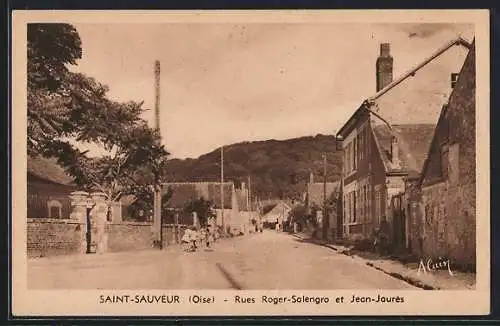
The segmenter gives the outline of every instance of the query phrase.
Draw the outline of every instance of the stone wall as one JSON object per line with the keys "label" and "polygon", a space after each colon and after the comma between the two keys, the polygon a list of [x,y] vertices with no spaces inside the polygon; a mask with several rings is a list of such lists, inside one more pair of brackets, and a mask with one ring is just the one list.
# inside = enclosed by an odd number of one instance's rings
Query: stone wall
{"label": "stone wall", "polygon": [[447,223],[448,215],[446,211],[447,198],[446,194],[447,188],[447,184],[444,182],[422,189],[422,198],[424,210],[424,214],[423,218],[424,222],[423,231],[423,255],[429,258],[446,257],[450,257],[446,243],[447,237]]}
{"label": "stone wall", "polygon": [[39,257],[70,254],[76,254],[80,251],[81,240],[85,230],[85,226],[80,222],[73,220],[52,219],[44,218],[38,218],[34,219],[30,218],[27,221],[27,251],[28,257]]}
{"label": "stone wall", "polygon": [[[39,218],[35,219],[28,219],[27,228],[27,249],[28,257],[40,257],[60,255],[77,254],[81,253],[82,242],[84,241],[86,232],[86,224],[73,220],[52,219],[44,218]],[[152,222],[122,222],[120,223],[107,223],[105,228],[107,236],[107,240],[106,251],[113,252],[152,249]],[[187,226],[183,225],[179,225],[178,237],[175,231],[175,225],[165,225],[163,227],[163,244],[166,246],[177,244]]]}
{"label": "stone wall", "polygon": [[437,126],[435,138],[430,152],[428,165],[423,176],[422,193],[424,208],[425,228],[424,243],[424,253],[430,255],[445,256],[457,264],[464,265],[471,268],[475,263],[476,253],[476,173],[475,113],[475,54],[472,49],[467,58],[453,92]]}
{"label": "stone wall", "polygon": [[152,223],[148,222],[124,222],[117,224],[107,224],[108,240],[108,250],[111,252],[134,250],[143,250],[152,248]]}

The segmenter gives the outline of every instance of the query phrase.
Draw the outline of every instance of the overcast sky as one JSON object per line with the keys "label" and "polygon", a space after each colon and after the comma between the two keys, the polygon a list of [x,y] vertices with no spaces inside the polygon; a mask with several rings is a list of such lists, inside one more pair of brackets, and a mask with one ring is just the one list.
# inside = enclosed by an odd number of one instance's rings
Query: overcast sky
{"label": "overcast sky", "polygon": [[391,43],[391,52],[394,58],[394,78],[405,72],[451,39],[460,36],[472,41],[473,25],[417,24],[304,24],[300,23],[244,24],[174,24],[74,24],[82,39],[83,57],[74,70],[80,71],[109,86],[111,98],[120,101],[144,101],[145,117],[153,126],[154,110],[154,60],[161,60],[161,131],[166,148],[177,158],[197,157],[224,144],[246,141],[289,138],[319,134],[334,134],[365,98],[375,93],[375,63],[381,42]]}

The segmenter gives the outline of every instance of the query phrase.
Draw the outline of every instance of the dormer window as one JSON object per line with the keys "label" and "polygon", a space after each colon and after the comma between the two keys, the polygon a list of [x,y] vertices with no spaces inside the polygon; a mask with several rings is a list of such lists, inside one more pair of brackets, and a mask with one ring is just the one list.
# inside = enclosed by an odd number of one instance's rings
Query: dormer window
{"label": "dormer window", "polygon": [[451,76],[451,87],[453,90],[457,82],[459,75],[458,73],[452,73]]}

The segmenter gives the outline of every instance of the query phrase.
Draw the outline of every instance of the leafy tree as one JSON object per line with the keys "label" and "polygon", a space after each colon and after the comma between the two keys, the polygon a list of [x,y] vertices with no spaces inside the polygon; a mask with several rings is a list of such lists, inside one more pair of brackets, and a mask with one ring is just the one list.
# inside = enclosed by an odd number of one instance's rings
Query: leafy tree
{"label": "leafy tree", "polygon": [[212,202],[201,197],[193,200],[187,203],[184,208],[184,213],[191,213],[196,212],[197,217],[199,222],[201,226],[206,226],[210,218],[215,218],[216,214],[213,208],[213,204]]}
{"label": "leafy tree", "polygon": [[[121,103],[110,100],[107,96],[108,87],[81,73],[73,73],[68,69],[68,65],[75,65],[82,55],[81,41],[75,28],[68,24],[28,24],[28,155],[40,155],[56,157],[59,163],[75,178],[75,182],[82,188],[89,191],[101,191],[106,194],[108,201],[115,201],[125,194],[133,194],[142,199],[152,198],[154,187],[158,187],[161,181],[161,172],[164,167],[168,153],[160,141],[159,134],[147,126],[147,122],[140,117],[143,111],[141,103],[131,102]],[[74,143],[93,143],[101,147],[107,153],[101,157],[95,158],[89,157],[87,151],[78,150]]]}
{"label": "leafy tree", "polygon": [[295,205],[289,213],[289,220],[293,223],[297,223],[300,225],[304,226],[312,222],[311,216],[306,206],[304,205]]}

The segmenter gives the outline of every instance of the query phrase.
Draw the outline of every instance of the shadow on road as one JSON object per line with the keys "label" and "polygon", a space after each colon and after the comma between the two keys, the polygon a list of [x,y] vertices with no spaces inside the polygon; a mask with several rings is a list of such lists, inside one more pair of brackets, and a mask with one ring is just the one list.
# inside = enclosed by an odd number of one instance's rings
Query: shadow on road
{"label": "shadow on road", "polygon": [[231,285],[232,288],[238,290],[242,290],[243,288],[232,276],[220,263],[216,263],[217,268],[218,268],[223,275]]}

